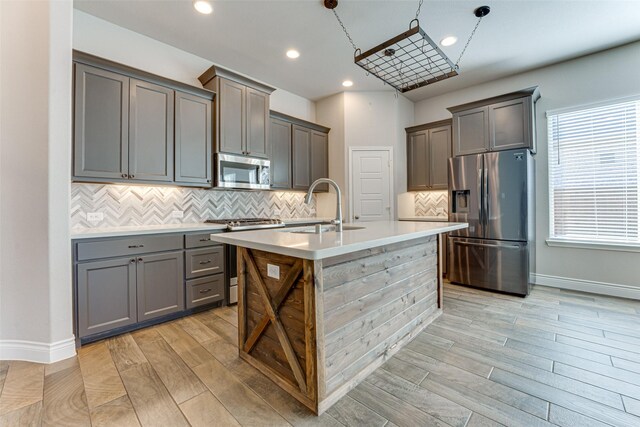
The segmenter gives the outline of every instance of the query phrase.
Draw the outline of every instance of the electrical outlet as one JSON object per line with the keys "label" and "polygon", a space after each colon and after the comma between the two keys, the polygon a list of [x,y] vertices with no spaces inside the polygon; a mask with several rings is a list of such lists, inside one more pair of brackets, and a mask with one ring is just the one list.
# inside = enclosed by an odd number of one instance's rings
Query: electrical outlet
{"label": "electrical outlet", "polygon": [[440,207],[437,207],[436,210],[436,214],[444,214],[444,208]]}
{"label": "electrical outlet", "polygon": [[86,218],[87,216],[87,221],[92,222],[99,222],[103,220],[104,218],[104,214],[101,212],[88,212]]}
{"label": "electrical outlet", "polygon": [[277,209],[274,209],[273,211],[273,215],[277,217],[279,217],[281,214],[281,210]]}
{"label": "electrical outlet", "polygon": [[180,210],[174,210],[173,212],[172,210],[171,217],[173,218],[182,219],[184,216],[184,211]]}
{"label": "electrical outlet", "polygon": [[280,278],[280,270],[279,266],[271,264],[267,264],[267,275],[272,278],[279,280]]}

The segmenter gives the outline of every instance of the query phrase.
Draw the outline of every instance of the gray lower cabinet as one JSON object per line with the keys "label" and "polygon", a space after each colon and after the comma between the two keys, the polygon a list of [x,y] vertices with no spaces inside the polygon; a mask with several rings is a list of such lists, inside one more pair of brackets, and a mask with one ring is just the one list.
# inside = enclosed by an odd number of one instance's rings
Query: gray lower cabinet
{"label": "gray lower cabinet", "polygon": [[451,155],[451,128],[450,121],[442,121],[406,129],[407,141],[408,191],[422,191],[442,189],[448,189],[448,160]]}
{"label": "gray lower cabinet", "polygon": [[129,78],[119,74],[77,63],[75,67],[74,98],[74,176],[85,178],[102,178],[115,180],[127,178],[128,170],[129,106]]}
{"label": "gray lower cabinet", "polygon": [[137,80],[131,79],[130,83],[129,154],[129,174],[131,179],[167,182],[173,181],[174,129],[174,91],[159,85]]}
{"label": "gray lower cabinet", "polygon": [[223,300],[224,298],[224,275],[218,273],[217,275],[190,280],[186,282],[186,308],[193,308]]}
{"label": "gray lower cabinet", "polygon": [[78,336],[83,337],[134,324],[137,322],[136,282],[136,273],[137,259],[132,257],[123,257],[109,260],[101,260],[78,264],[77,269],[77,310]]}
{"label": "gray lower cabinet", "polygon": [[536,148],[534,131],[535,111],[535,104],[540,96],[537,86],[527,89],[459,106],[448,108],[453,115],[453,155],[457,156],[487,152],[523,148],[528,149],[535,153]]}
{"label": "gray lower cabinet", "polygon": [[179,183],[188,183],[201,184],[205,186],[210,186],[212,182],[212,119],[211,102],[203,98],[185,93],[175,92],[175,181]]}
{"label": "gray lower cabinet", "polygon": [[138,322],[147,320],[184,310],[184,287],[180,285],[182,281],[183,263],[183,251],[176,251],[167,253],[144,255],[137,258],[137,298]]}
{"label": "gray lower cabinet", "polygon": [[275,118],[271,118],[270,123],[270,146],[271,154],[270,158],[271,166],[271,188],[278,189],[290,189],[292,186],[292,143],[291,139],[292,135],[292,124]]}

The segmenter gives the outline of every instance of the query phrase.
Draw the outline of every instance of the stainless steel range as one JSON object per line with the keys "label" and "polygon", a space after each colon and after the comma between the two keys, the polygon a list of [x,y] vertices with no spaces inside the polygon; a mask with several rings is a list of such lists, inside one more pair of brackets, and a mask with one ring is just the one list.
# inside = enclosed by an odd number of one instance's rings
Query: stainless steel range
{"label": "stainless steel range", "polygon": [[[257,218],[242,218],[240,219],[212,219],[204,221],[207,223],[222,224],[227,226],[225,231],[229,232],[253,230],[285,227],[285,224],[279,219]],[[237,251],[236,246],[230,245],[225,245],[227,249],[225,255],[226,260],[227,284],[229,291],[229,304],[233,304],[237,303]]]}

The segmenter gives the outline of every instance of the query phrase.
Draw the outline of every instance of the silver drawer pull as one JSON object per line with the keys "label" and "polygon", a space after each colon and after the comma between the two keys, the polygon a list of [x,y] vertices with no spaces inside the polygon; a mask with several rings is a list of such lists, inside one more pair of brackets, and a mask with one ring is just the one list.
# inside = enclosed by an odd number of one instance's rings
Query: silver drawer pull
{"label": "silver drawer pull", "polygon": [[202,290],[201,290],[198,292],[202,294],[205,293],[212,291],[212,289],[210,288]]}
{"label": "silver drawer pull", "polygon": [[212,262],[212,260],[208,259],[210,260],[204,261],[199,262],[200,265],[203,265],[208,264]]}
{"label": "silver drawer pull", "polygon": [[143,245],[129,245],[128,248],[142,248],[145,246]]}
{"label": "silver drawer pull", "polygon": [[203,238],[199,240],[201,242],[205,242],[210,241],[210,238]]}

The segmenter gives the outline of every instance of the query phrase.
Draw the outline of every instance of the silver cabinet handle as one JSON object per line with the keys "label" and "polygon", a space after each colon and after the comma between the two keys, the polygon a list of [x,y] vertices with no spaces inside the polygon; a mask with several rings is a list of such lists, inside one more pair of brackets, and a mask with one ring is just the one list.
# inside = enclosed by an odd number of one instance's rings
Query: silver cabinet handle
{"label": "silver cabinet handle", "polygon": [[203,238],[199,240],[201,242],[205,242],[210,241],[210,238]]}
{"label": "silver cabinet handle", "polygon": [[128,248],[132,248],[130,249],[137,248],[142,248],[145,246],[143,245],[129,245]]}
{"label": "silver cabinet handle", "polygon": [[356,220],[360,218],[357,214],[354,218],[356,219]]}
{"label": "silver cabinet handle", "polygon": [[143,258],[138,258],[137,260],[138,262],[142,262],[143,260]]}
{"label": "silver cabinet handle", "polygon": [[521,248],[521,246],[520,245],[512,244],[502,244],[498,245],[486,244],[479,243],[459,242],[455,242],[454,240],[453,245],[472,246],[488,247],[497,248]]}
{"label": "silver cabinet handle", "polygon": [[212,260],[208,259],[210,260],[204,261],[200,261],[199,264],[202,265],[208,264],[212,262]]}
{"label": "silver cabinet handle", "polygon": [[135,263],[136,261],[135,257],[134,259],[132,259],[131,258],[130,263]]}

